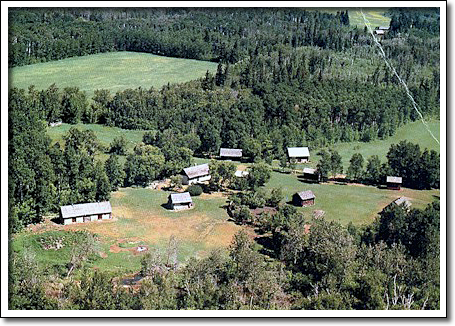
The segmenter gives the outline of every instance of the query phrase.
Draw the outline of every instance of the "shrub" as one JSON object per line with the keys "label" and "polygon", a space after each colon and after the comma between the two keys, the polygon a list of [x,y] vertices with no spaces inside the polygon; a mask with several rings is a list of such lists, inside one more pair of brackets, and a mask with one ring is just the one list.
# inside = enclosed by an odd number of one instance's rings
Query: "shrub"
{"label": "shrub", "polygon": [[202,194],[203,190],[201,186],[197,185],[192,185],[188,187],[187,191],[189,192],[191,196],[198,196]]}

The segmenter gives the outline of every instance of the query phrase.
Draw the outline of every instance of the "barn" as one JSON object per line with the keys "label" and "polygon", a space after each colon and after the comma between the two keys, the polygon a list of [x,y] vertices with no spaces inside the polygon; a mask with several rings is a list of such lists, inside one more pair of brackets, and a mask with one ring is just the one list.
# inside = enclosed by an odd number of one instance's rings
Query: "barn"
{"label": "barn", "polygon": [[288,156],[289,162],[292,158],[293,159],[298,163],[304,163],[309,161],[309,160],[310,155],[308,147],[289,147],[287,148],[288,152]]}
{"label": "barn", "polygon": [[194,204],[190,195],[188,191],[183,193],[178,193],[170,194],[168,198],[168,207],[173,210],[180,210],[189,209],[194,207]]}
{"label": "barn", "polygon": [[304,168],[303,171],[303,177],[304,181],[313,182],[318,182],[320,181],[320,177],[317,171],[317,169],[309,168]]}
{"label": "barn", "polygon": [[190,185],[196,183],[198,183],[210,180],[211,176],[210,177],[209,166],[206,162],[206,164],[203,164],[183,169],[183,174],[182,183],[185,185]]}
{"label": "barn", "polygon": [[315,201],[315,196],[311,190],[307,190],[307,191],[298,192],[293,195],[293,199],[292,201],[294,205],[299,206],[305,207],[314,205]]}
{"label": "barn", "polygon": [[220,148],[220,158],[223,159],[229,159],[240,160],[242,157],[242,149],[221,148]]}
{"label": "barn", "polygon": [[393,190],[400,190],[402,182],[402,177],[391,176],[387,176],[386,178],[387,188]]}
{"label": "barn", "polygon": [[104,220],[112,218],[112,210],[111,205],[109,201],[104,201],[106,202],[88,203],[76,204],[72,205],[60,206],[60,217],[64,225],[75,223],[81,223],[99,220]]}

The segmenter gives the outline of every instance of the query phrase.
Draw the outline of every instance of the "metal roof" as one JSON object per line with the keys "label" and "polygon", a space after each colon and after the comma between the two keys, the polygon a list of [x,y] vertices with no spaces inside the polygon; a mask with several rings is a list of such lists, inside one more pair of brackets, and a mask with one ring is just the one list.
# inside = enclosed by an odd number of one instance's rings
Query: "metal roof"
{"label": "metal roof", "polygon": [[389,183],[402,183],[402,177],[388,176],[387,177],[386,182]]}
{"label": "metal roof", "polygon": [[171,202],[175,204],[192,202],[191,196],[190,196],[189,192],[186,192],[182,193],[175,193],[170,195],[171,201]]}
{"label": "metal roof", "polygon": [[297,193],[299,197],[303,200],[306,200],[315,198],[315,197],[314,193],[310,190],[305,191],[299,192]]}
{"label": "metal roof", "polygon": [[375,30],[375,33],[379,35],[383,35],[384,34],[384,30]]}
{"label": "metal roof", "polygon": [[411,206],[411,204],[410,200],[406,197],[401,197],[397,199],[393,202],[397,205],[400,205],[404,203],[407,208]]}
{"label": "metal roof", "polygon": [[236,149],[224,148],[220,148],[220,156],[231,157],[242,157],[242,149]]}
{"label": "metal roof", "polygon": [[309,157],[310,155],[308,147],[289,147],[287,148],[288,152],[288,156],[291,157]]}
{"label": "metal roof", "polygon": [[389,26],[381,26],[377,28],[380,30],[389,30]]}
{"label": "metal roof", "polygon": [[202,176],[209,175],[209,167],[208,163],[204,163],[206,164],[203,164],[191,167],[185,168],[183,170],[184,172],[190,179]]}
{"label": "metal roof", "polygon": [[318,170],[311,168],[304,168],[303,171],[304,175],[305,173],[308,174],[316,174],[316,171]]}
{"label": "metal roof", "polygon": [[238,170],[235,172],[235,176],[238,177],[243,177],[249,174],[249,172],[247,171],[242,171]]}
{"label": "metal roof", "polygon": [[68,218],[84,216],[111,213],[112,211],[111,205],[109,201],[104,201],[106,202],[88,203],[70,205],[62,206],[61,207],[62,218]]}

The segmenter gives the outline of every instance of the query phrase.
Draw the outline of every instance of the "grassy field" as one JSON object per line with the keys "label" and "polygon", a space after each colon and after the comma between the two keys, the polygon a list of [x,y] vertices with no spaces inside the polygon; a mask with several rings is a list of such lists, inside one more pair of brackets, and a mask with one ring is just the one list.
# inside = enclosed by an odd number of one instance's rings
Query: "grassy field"
{"label": "grassy field", "polygon": [[[392,144],[398,144],[401,140],[406,140],[415,144],[419,144],[421,151],[422,151],[426,148],[440,152],[440,147],[427,131],[420,120],[418,121],[412,122],[400,127],[394,135],[384,140],[377,140],[369,142],[360,142],[340,143],[332,146],[342,157],[342,162],[344,167],[344,171],[346,171],[349,165],[349,161],[354,153],[361,153],[366,163],[367,158],[373,155],[377,155],[382,162],[386,162],[386,155],[389,149]],[[426,121],[432,132],[439,141],[440,139],[440,121],[438,120]],[[310,152],[311,156],[311,162],[304,164],[297,164],[295,168],[300,169],[304,167],[316,167],[317,164],[320,157],[314,152]],[[279,162],[274,160],[274,166],[278,168]]]}
{"label": "grassy field", "polygon": [[217,67],[217,63],[196,60],[164,57],[145,53],[127,52],[112,52],[71,58],[49,62],[17,67],[9,70],[10,86],[27,89],[32,83],[38,89],[45,89],[54,83],[60,88],[71,86],[76,86],[87,92],[90,99],[96,89],[108,89],[112,93],[129,88],[136,88],[140,86],[147,89],[151,87],[159,88],[168,83],[181,83],[203,77],[208,70],[214,73]]}
{"label": "grassy field", "polygon": [[388,8],[385,7],[381,8],[371,8],[367,7],[363,8],[357,7],[355,8],[319,8],[317,9],[323,12],[328,12],[334,14],[338,11],[344,11],[348,10],[349,16],[349,21],[351,26],[356,26],[362,29],[365,25],[360,9],[362,10],[366,18],[369,22],[372,29],[381,26],[389,26],[391,18],[384,16]]}

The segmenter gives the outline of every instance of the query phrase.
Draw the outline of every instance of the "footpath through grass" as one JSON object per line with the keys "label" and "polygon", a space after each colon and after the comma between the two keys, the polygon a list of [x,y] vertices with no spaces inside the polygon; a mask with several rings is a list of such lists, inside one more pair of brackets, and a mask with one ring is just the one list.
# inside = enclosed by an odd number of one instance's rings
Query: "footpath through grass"
{"label": "footpath through grass", "polygon": [[173,84],[187,82],[204,76],[207,70],[216,73],[217,63],[187,59],[165,57],[146,53],[124,52],[115,52],[103,53],[79,57],[74,57],[60,60],[17,67],[9,69],[10,86],[27,89],[32,83],[39,90],[48,88],[53,82],[60,88],[76,86],[87,92],[88,98],[92,97],[95,89],[108,89],[113,93],[122,90],[141,87],[147,89],[151,87],[160,88],[169,83]]}

